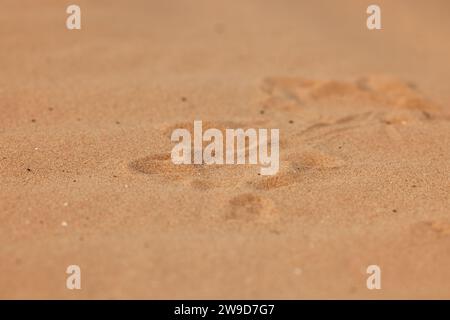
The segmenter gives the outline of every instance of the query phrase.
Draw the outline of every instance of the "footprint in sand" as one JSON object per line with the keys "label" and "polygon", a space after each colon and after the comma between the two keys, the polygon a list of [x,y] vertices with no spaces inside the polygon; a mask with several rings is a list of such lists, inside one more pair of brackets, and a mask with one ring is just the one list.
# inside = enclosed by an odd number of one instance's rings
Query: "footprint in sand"
{"label": "footprint in sand", "polygon": [[[289,117],[296,117],[297,128],[301,128],[300,132],[292,131],[289,136],[285,136],[282,141],[285,149],[301,141],[305,143],[314,145],[337,138],[341,139],[343,135],[363,127],[385,125],[386,134],[392,141],[403,142],[400,126],[418,122],[436,119],[448,119],[439,107],[425,96],[414,84],[388,76],[367,76],[352,81],[314,80],[297,77],[269,77],[263,81],[262,89],[268,96],[263,103],[263,109],[272,109],[273,118],[276,118],[279,111],[293,113]],[[280,115],[279,119],[283,122],[284,116]]]}
{"label": "footprint in sand", "polygon": [[[245,167],[228,166],[224,165],[176,165],[172,163],[170,152],[158,153],[136,159],[129,164],[129,168],[136,172],[159,177],[172,181],[177,181],[181,183],[197,190],[204,191],[220,187],[228,187],[233,188],[241,186],[248,187],[259,190],[270,190],[288,186],[294,184],[302,179],[302,175],[308,170],[325,170],[338,168],[344,164],[341,160],[319,151],[308,148],[308,149],[301,152],[291,153],[280,164],[280,172],[273,176],[258,176],[253,180],[255,170],[252,170],[251,166]],[[173,129],[180,128],[184,128],[188,130],[193,130],[193,123],[188,122],[162,126],[162,135],[170,136]],[[211,122],[206,122],[205,128],[214,127],[224,130],[227,128],[245,127],[244,123],[230,122]]]}
{"label": "footprint in sand", "polygon": [[[197,164],[187,165],[176,165],[172,163],[170,151],[163,153],[158,153],[140,158],[132,161],[128,166],[131,170],[145,174],[158,176],[173,181],[181,181],[190,185],[194,188],[200,190],[207,190],[216,187],[217,185],[210,176],[214,170],[218,170],[221,166],[210,166]],[[189,130],[192,134],[193,130],[193,121],[191,122],[180,122],[172,124],[167,124],[160,126],[161,133],[169,143],[173,130],[179,128]],[[204,121],[203,126],[204,130],[211,128],[226,128],[241,125],[233,122],[224,122]]]}
{"label": "footprint in sand", "polygon": [[177,180],[181,179],[186,176],[197,174],[201,173],[203,169],[203,165],[176,165],[172,163],[171,157],[170,153],[159,153],[156,154],[137,159],[131,162],[129,166],[132,170],[142,173],[152,175],[160,175],[166,178],[173,180]]}
{"label": "footprint in sand", "polygon": [[263,83],[262,90],[269,95],[264,104],[265,108],[276,108],[286,110],[295,110],[299,107],[315,101],[334,99],[340,99],[351,100],[365,104],[378,105],[385,107],[419,111],[421,119],[429,119],[439,112],[439,108],[422,93],[417,88],[414,84],[386,76],[369,76],[350,81],[320,80],[313,80],[301,78],[285,77],[273,77],[265,79]]}
{"label": "footprint in sand", "polygon": [[225,220],[230,221],[243,221],[247,222],[270,223],[277,221],[279,219],[279,215],[272,200],[268,198],[264,198],[252,193],[244,193],[239,195],[238,195],[229,200],[229,209],[225,216]]}
{"label": "footprint in sand", "polygon": [[301,152],[295,152],[287,155],[280,165],[280,171],[277,175],[265,177],[261,176],[257,179],[251,181],[250,184],[254,188],[258,190],[263,190],[267,191],[292,185],[301,182],[305,175],[313,171],[328,171],[340,168],[346,165],[344,161],[334,156],[332,156],[320,151],[312,149],[308,149]]}
{"label": "footprint in sand", "polygon": [[[241,184],[245,180],[244,176],[252,175],[251,165],[241,165],[237,166],[221,165],[208,165],[204,164],[200,165],[176,165],[172,163],[170,152],[165,153],[159,153],[137,159],[133,161],[128,166],[134,171],[146,174],[159,176],[173,181],[178,180],[185,184],[197,190],[204,191],[219,187],[235,187]],[[256,127],[263,122],[251,122],[203,121],[202,126],[204,131],[210,128],[216,128],[223,132],[228,128],[232,129],[241,128],[245,130],[250,127]],[[173,124],[166,124],[161,126],[161,135],[170,142],[172,131],[179,128],[189,130],[193,135],[193,121],[191,122],[180,122]],[[248,150],[248,144],[245,149]]]}
{"label": "footprint in sand", "polygon": [[172,163],[170,153],[160,153],[134,160],[129,164],[129,168],[134,171],[145,174],[157,176],[172,182],[182,183],[200,191],[205,191],[222,186],[220,182],[214,179],[214,170],[220,169],[212,166],[198,165],[176,165]]}

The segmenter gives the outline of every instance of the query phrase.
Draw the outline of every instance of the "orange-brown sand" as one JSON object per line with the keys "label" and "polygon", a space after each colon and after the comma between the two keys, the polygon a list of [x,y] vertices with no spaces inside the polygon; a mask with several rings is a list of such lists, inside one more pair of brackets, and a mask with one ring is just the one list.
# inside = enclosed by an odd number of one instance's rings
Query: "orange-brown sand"
{"label": "orange-brown sand", "polygon": [[[288,299],[317,298],[450,298],[450,60],[449,1],[380,1],[383,30],[368,31],[366,9],[373,1],[105,1],[76,1],[82,10],[82,31],[68,31],[65,26],[67,2],[3,0],[0,13],[0,298],[167,298],[247,298]],[[196,118],[212,128],[280,128],[280,170],[276,176],[258,176],[259,166],[175,166],[170,160],[170,134],[174,128],[190,128]],[[66,290],[67,265],[80,265],[82,272],[82,290]],[[382,269],[382,290],[366,289],[366,268],[373,263]]]}

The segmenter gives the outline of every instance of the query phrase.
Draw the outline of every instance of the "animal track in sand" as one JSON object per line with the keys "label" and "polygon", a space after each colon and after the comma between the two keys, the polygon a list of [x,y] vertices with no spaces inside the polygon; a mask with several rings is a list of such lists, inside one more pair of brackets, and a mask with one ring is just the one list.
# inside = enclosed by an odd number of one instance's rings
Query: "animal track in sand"
{"label": "animal track in sand", "polygon": [[[250,168],[242,168],[238,170],[225,165],[176,165],[172,161],[170,152],[162,153],[157,153],[133,160],[128,166],[131,170],[145,174],[158,176],[173,181],[181,181],[183,185],[187,185],[192,188],[197,190],[204,191],[219,187],[227,187],[232,188],[240,186],[249,187],[259,190],[270,190],[288,186],[296,183],[301,180],[303,174],[308,170],[319,170],[334,169],[343,165],[343,161],[318,151],[309,148],[301,152],[287,154],[286,160],[281,165],[281,172],[274,176],[267,177],[261,176],[255,179]],[[231,122],[206,122],[206,128],[219,127],[225,129],[229,127],[244,127],[243,123]],[[193,130],[193,124],[189,122],[163,126],[163,133],[170,135],[173,129],[180,128],[185,128],[188,130]],[[363,118],[368,115],[357,115],[340,119],[338,123],[346,123],[358,118]]]}
{"label": "animal track in sand", "polygon": [[[295,113],[297,128],[301,128],[300,132],[293,131],[289,136],[283,136],[283,146],[289,146],[300,141],[316,143],[337,138],[341,140],[344,135],[358,128],[382,124],[386,125],[386,134],[393,140],[402,142],[402,135],[397,126],[435,119],[449,119],[438,106],[427,98],[414,84],[388,76],[367,76],[351,81],[315,80],[298,77],[270,77],[263,80],[262,90],[269,95],[263,103],[263,110],[270,109],[285,112]],[[339,99],[341,103],[334,103]],[[277,112],[273,112],[275,118]]]}
{"label": "animal track in sand", "polygon": [[329,155],[320,151],[312,149],[309,149],[302,152],[297,152],[287,155],[282,163],[280,171],[276,176],[264,177],[261,176],[257,179],[251,181],[250,183],[255,189],[268,191],[271,190],[292,185],[300,182],[306,173],[311,170],[320,170],[320,171],[337,169],[342,167],[346,164],[344,161],[334,156]]}
{"label": "animal track in sand", "polygon": [[234,220],[250,222],[269,223],[274,221],[279,218],[278,213],[275,209],[274,202],[270,199],[261,197],[253,193],[243,193],[232,198],[229,202],[229,210],[225,216],[225,220],[232,221]]}
{"label": "animal track in sand", "polygon": [[[159,153],[137,159],[129,163],[129,168],[133,171],[149,175],[153,175],[161,177],[170,181],[176,181],[200,191],[205,191],[220,187],[234,187],[241,183],[242,179],[242,173],[235,171],[232,167],[224,165],[177,165],[172,162],[170,152],[165,153]],[[228,171],[226,178],[220,178]]]}
{"label": "animal track in sand", "polygon": [[[152,175],[158,175],[171,180],[189,180],[190,185],[194,188],[200,190],[206,190],[217,186],[220,183],[215,183],[210,175],[224,166],[220,165],[204,165],[200,164],[186,165],[175,165],[172,161],[170,152],[166,153],[158,153],[134,160],[129,164],[129,168],[137,172]],[[173,130],[180,128],[193,132],[193,122],[180,122],[172,124],[165,124],[160,129],[163,135],[166,136],[168,143],[171,143],[170,138]],[[237,127],[242,127],[243,123],[233,122],[210,121],[206,121],[202,123],[205,130],[211,128],[223,129]]]}
{"label": "animal track in sand", "polygon": [[137,159],[131,162],[129,165],[130,168],[135,171],[146,174],[155,174],[164,176],[164,177],[176,180],[180,179],[186,176],[191,176],[195,174],[199,174],[203,171],[203,166],[201,165],[181,166],[173,164],[171,158],[170,153],[159,153],[156,154]]}
{"label": "animal track in sand", "polygon": [[378,104],[387,107],[403,108],[410,110],[419,110],[424,112],[425,117],[429,117],[434,112],[440,109],[432,102],[412,84],[392,77],[384,76],[369,76],[350,81],[320,80],[315,80],[291,77],[271,77],[264,80],[262,90],[269,94],[269,98],[265,102],[265,106],[285,109],[291,106],[297,107],[307,102],[341,98],[344,99],[349,99],[366,103]]}

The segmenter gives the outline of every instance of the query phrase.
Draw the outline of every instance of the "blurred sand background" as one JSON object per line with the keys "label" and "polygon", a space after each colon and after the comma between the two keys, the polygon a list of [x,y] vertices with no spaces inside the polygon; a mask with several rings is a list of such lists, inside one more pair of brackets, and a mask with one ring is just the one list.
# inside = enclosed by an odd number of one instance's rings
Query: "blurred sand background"
{"label": "blurred sand background", "polygon": [[[448,1],[377,1],[382,10],[382,31],[371,31],[366,29],[366,9],[373,1],[135,1],[75,1],[82,8],[82,31],[69,31],[65,27],[67,1],[1,1],[0,18],[0,298],[166,298],[233,298],[274,299],[329,298],[450,298],[450,89],[450,26]],[[203,120],[211,128],[280,128],[280,172],[274,177],[258,176],[259,166],[206,166],[182,168],[172,165],[167,155],[173,146],[169,135],[174,128],[191,126],[195,119]],[[366,289],[366,266],[376,264],[382,268],[382,291]],[[67,290],[65,269],[73,263],[82,269],[82,290]]]}

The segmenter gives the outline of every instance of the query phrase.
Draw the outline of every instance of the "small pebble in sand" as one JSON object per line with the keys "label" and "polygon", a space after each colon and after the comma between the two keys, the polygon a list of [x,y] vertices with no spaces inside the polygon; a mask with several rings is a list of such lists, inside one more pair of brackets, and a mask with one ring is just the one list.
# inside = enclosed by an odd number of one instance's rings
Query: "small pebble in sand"
{"label": "small pebble in sand", "polygon": [[293,120],[289,120],[289,123],[292,124],[295,122]]}
{"label": "small pebble in sand", "polygon": [[26,169],[28,170],[26,171],[31,172],[31,169],[29,168]]}
{"label": "small pebble in sand", "polygon": [[126,188],[128,188],[128,185],[126,184],[123,186]]}
{"label": "small pebble in sand", "polygon": [[61,224],[61,226],[66,227],[68,226],[68,223],[65,221],[64,220]]}
{"label": "small pebble in sand", "polygon": [[31,119],[31,122],[35,123],[37,121],[35,119]]}
{"label": "small pebble in sand", "polygon": [[64,202],[66,203],[63,203],[63,206],[67,207],[68,206],[68,202]]}
{"label": "small pebble in sand", "polygon": [[181,101],[184,102],[188,101],[187,100],[187,98],[185,97],[181,97]]}
{"label": "small pebble in sand", "polygon": [[264,110],[260,110],[260,114],[264,114],[266,112]]}

